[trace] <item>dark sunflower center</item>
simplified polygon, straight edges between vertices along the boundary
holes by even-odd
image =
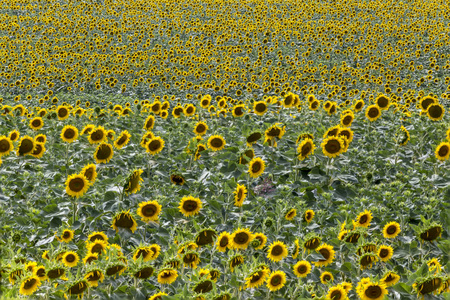
[[[88,257],[89,258],[85,261],[90,264],[92,261],[96,260],[96,257],[95,256],[92,256]]]
[[[38,118],[37,120],[33,120],[32,123],[33,126],[35,127],[39,127],[41,124],[41,122]]]
[[[289,105],[291,104],[293,100],[293,96],[291,95],[290,95],[286,97],[285,100],[285,105]]]
[[[392,225],[388,227],[386,231],[389,235],[391,235],[395,233],[396,231],[396,227],[393,225]]]
[[[328,249],[322,248],[324,249],[320,249],[319,251],[322,255],[324,258],[324,260],[320,259],[319,261],[325,261],[329,259],[331,255],[330,251]]]
[[[150,204],[143,206],[142,212],[145,217],[150,217],[154,216],[157,210],[155,205],[151,204]]]
[[[243,115],[243,112],[242,107],[236,107],[234,111],[237,116],[239,116]]]
[[[42,151],[43,150],[42,145],[38,144],[36,144],[36,146],[32,153],[34,155],[39,155]]]
[[[257,132],[252,134],[247,138],[247,141],[248,143],[252,143],[260,139],[261,137],[261,133]]]
[[[155,151],[158,150],[161,146],[161,144],[159,140],[155,140],[151,141],[148,145],[148,149],[151,151]]]
[[[428,107],[430,105],[435,102],[434,101],[434,100],[430,98],[427,98],[423,100],[421,104],[423,109],[426,110]]]
[[[103,144],[104,145],[101,145],[97,153],[97,158],[100,160],[108,159],[110,157],[112,149],[107,145]]]
[[[344,117],[343,122],[344,125],[348,125],[352,122],[353,118],[352,117],[348,115],[349,116]]]
[[[30,139],[26,139],[22,141],[19,147],[19,154],[24,154],[28,153],[32,151],[34,147],[34,145],[33,141],[29,140]]]
[[[387,98],[383,97],[382,97],[378,99],[377,103],[379,107],[383,108],[385,107],[389,104],[389,100]]]
[[[45,142],[45,138],[41,136],[38,136],[36,139],[36,141],[40,143],[44,143]]]
[[[368,218],[368,216],[366,215],[364,215],[360,218],[359,223],[361,224],[365,224],[367,222]]]
[[[336,128],[333,129],[327,132],[327,135],[330,136],[336,136],[338,132],[338,129]]]
[[[343,136],[347,138],[348,139],[350,139],[350,134],[349,132],[344,130],[343,132],[342,130],[339,134],[339,136]]]
[[[103,139],[104,137],[104,132],[100,129],[98,129],[94,131],[91,134],[91,139],[94,141],[98,141]]]
[[[369,109],[368,115],[370,118],[374,118],[378,116],[379,114],[379,109],[375,107],[373,107]]]
[[[238,201],[239,200],[241,199],[243,195],[243,191],[241,190],[239,190],[237,194]]]
[[[306,218],[305,216],[306,220],[310,220],[312,218],[312,214],[309,212],[306,213]]]
[[[301,274],[303,274],[307,272],[307,267],[304,265],[300,265],[297,269],[297,271]]]
[[[50,279],[54,279],[59,277],[63,275],[64,274],[64,270],[60,269],[53,269],[55,270],[50,270],[47,274],[47,275]]]
[[[425,282],[419,287],[420,293],[421,294],[423,295],[431,293],[441,286],[442,281],[441,280],[440,278],[435,278]]]
[[[442,145],[444,146],[441,146],[438,152],[438,153],[440,157],[443,157],[447,156],[450,150],[448,146],[446,145]]]
[[[36,284],[37,280],[35,278],[31,278],[31,279],[25,281],[24,287],[22,287],[26,290],[31,289]]]
[[[139,249],[136,255],[136,258],[139,258],[141,256],[146,257],[150,252],[149,250],[145,249]]]
[[[86,170],[84,174],[84,175],[88,180],[92,180],[93,178],[94,173],[93,172],[92,168],[90,168]]]
[[[334,154],[339,152],[341,149],[341,145],[338,140],[330,140],[326,143],[325,148],[328,153]]]
[[[205,107],[209,105],[209,101],[207,100],[203,100],[202,102],[202,106]]]
[[[336,110],[336,106],[334,105],[333,104],[329,110],[330,113],[334,113]]]
[[[310,152],[312,148],[312,147],[310,143],[307,143],[302,147],[301,152],[302,156],[305,156],[310,153]]]
[[[223,236],[219,243],[220,245],[220,247],[224,247],[227,246],[229,241],[228,242],[228,237],[224,236],[224,238]]]
[[[255,173],[259,172],[260,171],[262,167],[261,163],[257,161],[258,162],[253,163],[252,166],[252,172]]]
[[[174,110],[174,114],[178,116],[180,115],[183,110],[181,107],[176,108]]]
[[[11,133],[10,139],[14,141],[17,139],[17,133],[13,133],[12,135]]]
[[[365,291],[365,295],[370,299],[376,299],[381,296],[382,292],[382,289],[378,286],[369,286]]]
[[[283,247],[279,245],[277,245],[273,247],[271,253],[274,256],[278,256],[282,254],[283,252]]]
[[[176,185],[182,184],[184,180],[183,179],[182,177],[177,175],[173,175],[171,178],[173,183],[178,184]]]
[[[319,102],[317,101],[313,101],[311,104],[311,108],[314,109],[316,109],[318,106]]]
[[[5,139],[1,139],[3,140],[0,140],[0,153],[3,153],[9,151],[10,147],[10,146],[9,142]]]
[[[70,129],[66,129],[64,133],[64,136],[66,139],[70,139],[74,138],[75,134],[75,131],[73,129],[69,128]]]
[[[118,145],[121,145],[125,143],[127,139],[127,136],[123,135],[118,141],[118,143],[117,141]]]
[[[389,251],[386,249],[382,249],[380,252],[380,257],[383,258],[388,256],[389,255]]]
[[[170,272],[169,271],[165,271],[161,276],[163,279],[168,278],[170,278],[172,276]]]
[[[67,231],[64,232],[62,237],[65,239],[67,239],[71,237],[71,233]]]
[[[188,200],[183,203],[183,208],[185,211],[190,212],[195,211],[198,207],[198,205],[196,201],[190,200]]]
[[[272,277],[270,281],[270,284],[273,286],[277,286],[281,284],[282,280],[281,281],[281,276],[277,275],[276,275]]]
[[[206,131],[206,128],[204,124],[199,124],[198,126],[197,124],[196,130],[198,133],[202,133]]]
[[[281,129],[277,127],[273,128],[271,128],[267,133],[268,136],[271,137],[278,137],[280,135],[281,131]]]
[[[66,261],[70,263],[74,262],[76,258],[75,257],[73,254],[70,254],[66,256]]]
[[[260,112],[264,112],[267,108],[266,104],[264,103],[258,103],[255,107],[255,109],[256,111],[262,113]]]
[[[100,278],[100,272],[96,271],[93,271],[87,278],[88,281],[98,281]]]
[[[331,280],[331,276],[327,274],[323,276],[323,281],[327,282]]]
[[[193,108],[194,107],[191,106],[187,107],[186,112],[188,114],[192,114],[193,112]]]
[[[45,270],[44,268],[40,268],[36,271],[36,275],[39,277],[43,277],[45,274]]]
[[[68,111],[66,108],[62,108],[58,110],[58,116],[61,118],[65,117],[66,115],[67,117]]]
[[[213,138],[211,141],[211,145],[215,148],[219,148],[223,146],[223,141],[219,138]]]
[[[91,251],[94,253],[101,253],[103,250],[103,246],[101,244],[97,244],[93,246]]]
[[[429,229],[420,234],[420,236],[423,240],[430,241],[431,241],[437,238],[441,233],[441,228],[436,226]]]
[[[72,179],[69,183],[69,187],[71,191],[78,192],[82,190],[85,186],[83,179],[79,178],[74,178],[76,179]]]
[[[133,227],[133,221],[129,215],[128,214],[124,214],[122,213],[117,219],[115,223],[116,226],[130,229],[131,228]]]
[[[362,102],[358,102],[355,106],[356,110],[357,108],[358,110],[362,108]]]
[[[237,233],[234,238],[234,242],[238,244],[246,244],[249,240],[249,235],[245,232],[239,232],[241,233]]]
[[[391,274],[389,274],[384,281],[386,282],[390,282],[394,280],[396,278]]]
[[[428,108],[428,113],[429,113],[431,117],[435,118],[439,118],[441,117],[443,113],[443,109],[438,105],[433,105]]]

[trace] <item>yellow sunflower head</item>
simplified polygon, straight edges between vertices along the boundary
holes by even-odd
[[[101,163],[105,163],[109,162],[111,158],[112,158],[114,153],[112,145],[111,145],[107,143],[102,143],[98,145],[94,154],[94,158],[98,164]]]
[[[218,151],[223,149],[225,147],[226,143],[224,138],[219,135],[214,135],[209,138],[207,143],[209,148],[214,151]]]
[[[0,157],[8,155],[14,148],[12,141],[9,137],[4,136],[0,136]]]
[[[36,142],[35,144],[34,139],[26,135],[20,139],[19,144],[16,151],[18,157],[19,156],[24,156],[28,154],[31,154],[35,148]]]
[[[270,291],[276,291],[280,289],[285,285],[286,281],[286,274],[282,271],[275,271],[270,274],[267,280],[267,286]]]
[[[281,261],[283,258],[287,257],[288,253],[287,247],[283,242],[277,241],[276,241],[269,246],[267,257],[271,260],[277,262]]]
[[[65,252],[62,258],[62,262],[65,266],[70,267],[74,267],[78,264],[79,260],[79,258],[78,254],[72,251],[69,251]]]
[[[435,151],[435,155],[438,160],[443,161],[448,160],[450,156],[450,142],[441,142],[437,147]]]
[[[125,130],[121,132],[121,133],[116,140],[115,139],[114,145],[117,149],[121,149],[129,143],[131,136],[127,130]]]
[[[265,167],[265,161],[258,157],[255,157],[250,161],[249,166],[248,172],[252,178],[256,178],[262,175],[264,171]]]
[[[329,136],[329,137],[324,139],[321,145],[323,152],[324,155],[331,158],[336,157],[342,153],[344,152],[345,147],[343,139],[340,137]]]
[[[326,266],[332,263],[335,257],[335,252],[332,246],[325,243],[315,249],[317,250],[316,251],[320,253],[323,257],[323,259],[319,259],[319,261],[315,262],[314,263],[316,267],[319,267]]]
[[[31,128],[36,131],[40,129],[44,126],[44,123],[41,117],[36,117],[32,119],[31,119],[29,124],[30,128]]]
[[[183,215],[187,217],[192,216],[198,214],[202,207],[202,201],[198,198],[197,198],[190,196],[184,196],[180,201],[179,210]]]
[[[311,264],[307,261],[299,261],[294,265],[293,270],[294,273],[297,277],[302,278],[306,277],[311,271]]]
[[[146,145],[146,152],[150,153],[150,154],[154,155],[160,152],[161,152],[164,147],[165,142],[161,137],[157,136],[158,137],[154,137],[149,140]]]
[[[177,270],[168,268],[167,268],[160,270],[158,274],[157,279],[160,284],[170,284],[174,282],[177,278],[178,277],[178,273]]]
[[[129,177],[126,184],[124,188],[124,190],[127,195],[135,193],[140,190],[140,182],[144,181],[143,180],[141,177],[141,175],[143,172],[142,168],[138,170],[134,170]]]
[[[162,206],[155,200],[152,201],[140,202],[137,212],[138,215],[141,216],[141,220],[144,222],[155,221],[157,221],[159,216],[160,215]]]
[[[219,252],[225,252],[227,248],[230,248],[231,246],[231,234],[225,231],[221,233],[220,234],[217,239],[216,243],[216,247]]]
[[[242,185],[238,184],[235,191],[234,192],[234,205],[238,207],[241,207],[246,198],[247,194],[247,190],[245,186],[246,185]]]
[[[41,282],[37,275],[32,275],[23,279],[20,286],[19,292],[21,295],[25,295],[28,296],[33,294],[38,288],[41,284]]]
[[[199,121],[195,126],[193,132],[198,135],[203,136],[205,134],[208,129],[208,127],[206,123],[202,121]]]
[[[112,226],[110,226],[118,232],[119,228],[123,228],[131,230],[132,234],[137,228],[137,224],[134,218],[130,213],[129,211],[122,211],[115,216],[112,222]]]
[[[89,187],[89,183],[88,181],[83,175],[79,174],[71,174],[67,179],[65,183],[66,187],[66,193],[69,195],[73,197],[77,197],[77,198],[85,194]]]
[[[401,231],[400,226],[401,225],[396,222],[390,222],[386,224],[383,229],[383,236],[386,238],[395,238]]]
[[[231,247],[235,249],[247,249],[248,246],[250,242],[254,239],[254,235],[251,233],[249,229],[236,229],[238,230],[234,231],[231,237]]]

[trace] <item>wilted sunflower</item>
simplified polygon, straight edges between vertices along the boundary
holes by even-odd
[[[0,157],[8,155],[13,149],[14,147],[12,142],[10,138],[5,136],[0,136]]]
[[[116,230],[117,233],[119,229],[119,227],[128,229],[132,231],[133,234],[137,227],[137,224],[135,220],[131,214],[130,215],[129,210],[127,211],[123,211],[117,214],[116,215],[113,220],[112,223],[111,227]]]
[[[383,229],[383,234],[384,238],[394,238],[401,232],[400,225],[396,222],[390,222],[386,224]]]
[[[373,122],[374,121],[378,119],[381,115],[381,110],[379,106],[375,104],[367,107],[365,115],[367,118],[368,119]]]
[[[166,268],[159,271],[157,281],[161,284],[170,284],[174,282],[178,276],[178,274],[177,270],[173,269]]]
[[[132,194],[138,192],[140,189],[140,182],[144,180],[141,177],[142,172],[143,174],[143,170],[141,169],[138,170],[134,170],[130,175],[124,188],[124,191],[126,195]]]
[[[121,133],[116,140],[115,139],[114,146],[118,149],[120,149],[127,145],[129,143],[131,136],[127,130],[125,130],[121,132]]]
[[[225,140],[222,136],[218,135],[214,135],[209,138],[207,143],[209,148],[214,151],[218,151],[223,149],[224,148],[226,144]]]
[[[208,228],[198,232],[195,238],[195,242],[199,247],[204,246],[210,244],[214,244],[214,239],[217,235],[217,233],[214,229]]]
[[[250,243],[254,238],[254,236],[250,231],[249,229],[241,229],[239,228],[235,231],[234,231],[231,237],[231,247],[235,249],[247,249],[247,248]]]
[[[92,129],[89,134],[88,139],[91,144],[94,144],[101,143],[107,139],[107,133],[103,126],[99,126]]]
[[[112,145],[111,145],[107,143],[100,143],[102,144],[98,145],[94,154],[94,158],[98,164],[101,163],[105,163],[109,162],[111,158],[112,158],[114,153]]]
[[[66,125],[62,130],[60,136],[62,140],[68,143],[71,143],[75,141],[78,137],[78,129],[75,127],[71,125]]]
[[[191,268],[196,269],[198,264],[200,263],[200,258],[198,253],[197,252],[189,251],[191,252],[187,252],[183,255],[182,260],[185,266],[187,266]]]
[[[385,284],[388,287],[395,285],[400,279],[400,276],[396,273],[392,271],[388,271],[383,277],[380,281],[381,282]]]
[[[234,255],[229,261],[229,265],[231,272],[234,272],[234,268],[244,263],[244,257],[241,255]]]
[[[437,258],[433,258],[428,261],[427,260],[428,269],[429,267],[429,272],[431,272],[435,271],[435,274],[437,274],[441,272],[441,267],[442,267],[440,263]]]
[[[65,278],[66,270],[62,265],[59,265],[52,268],[47,271],[47,277],[51,280],[57,279],[59,278],[63,279]]]
[[[161,137],[157,136],[152,138],[147,142],[146,147],[146,152],[151,154],[154,155],[159,154],[157,153],[161,152],[164,147],[165,142]]]
[[[288,253],[287,247],[283,242],[277,241],[276,241],[269,246],[267,257],[271,260],[277,262],[281,261],[283,258],[287,257]]]
[[[219,252],[225,252],[227,248],[230,248],[231,246],[231,234],[225,231],[221,233],[220,234],[217,239],[216,243],[216,247]]]
[[[19,292],[22,295],[26,295],[28,296],[33,294],[38,288],[41,284],[41,282],[38,277],[39,276],[33,275],[27,277],[22,280]]]
[[[8,278],[11,285],[14,285],[17,279],[23,276],[24,275],[24,271],[23,268],[19,267],[15,267],[17,268],[10,270]]]
[[[258,157],[255,157],[250,161],[249,166],[248,172],[252,178],[256,178],[260,176],[264,172],[265,166],[265,161]]]
[[[105,269],[105,274],[108,276],[114,276],[114,279],[117,275],[121,275],[127,268],[126,264],[123,262],[119,260],[117,260],[109,262]]]
[[[316,147],[312,140],[308,138],[305,139],[304,138],[300,144],[299,144],[297,148],[298,158],[299,160],[303,160],[309,156],[311,154],[313,154]]]
[[[367,210],[364,210],[366,211],[360,213],[357,218],[355,222],[353,223],[355,226],[356,227],[363,227],[367,228],[369,226],[372,219],[373,218],[371,212]]]
[[[153,267],[147,264],[145,264],[133,270],[132,273],[131,273],[134,278],[142,279],[146,279],[153,275],[154,269]]]
[[[195,126],[193,132],[198,135],[203,136],[205,134],[208,129],[208,127],[206,123],[202,121],[199,121]]]
[[[254,101],[253,108],[254,113],[260,116],[262,116],[267,112],[268,108],[268,106],[266,102],[262,100],[263,101],[259,101],[255,102]]]
[[[80,171],[80,175],[82,175],[88,180],[90,184],[94,183],[97,177],[96,166],[95,164],[89,164],[85,166],[84,166],[81,172]]]
[[[419,232],[419,236],[422,241],[425,241],[432,242],[438,238],[442,235],[442,226],[434,222],[433,223],[429,225],[425,225],[421,228]]]
[[[71,174],[67,179],[65,183],[66,187],[66,193],[69,195],[73,197],[77,197],[77,198],[85,194],[89,187],[89,183],[88,181],[83,175],[79,174]]]
[[[321,145],[323,152],[324,155],[331,158],[336,157],[342,153],[344,152],[345,147],[343,139],[340,137],[329,136],[329,137],[324,139]]]
[[[267,286],[270,291],[276,291],[280,289],[285,285],[286,281],[286,274],[282,271],[275,271],[270,274],[267,280]]]
[[[308,223],[310,223],[313,219],[315,214],[313,210],[309,210],[305,211],[305,212],[303,216],[303,220],[307,222]]]
[[[238,207],[241,207],[246,198],[247,194],[247,190],[245,186],[246,185],[242,185],[238,184],[235,191],[233,192],[235,196],[234,197],[234,205]]]
[[[183,215],[187,217],[192,216],[196,216],[194,215],[198,214],[202,207],[202,203],[200,199],[190,196],[184,196],[180,201],[179,210]]]
[[[432,103],[434,104],[429,105],[427,109],[427,115],[430,119],[434,121],[438,121],[442,119],[445,113],[445,109],[444,108],[441,104],[437,103]]]
[[[296,276],[300,278],[303,278],[307,276],[311,271],[311,264],[307,261],[298,261],[293,267],[293,271]]]
[[[70,267],[74,267],[78,264],[79,260],[79,258],[78,254],[72,251],[69,251],[65,252],[62,258],[62,262],[65,266]]]
[[[23,156],[32,153],[35,147],[35,144],[34,139],[26,135],[20,139],[19,144],[16,151],[17,156]]]
[[[312,250],[313,250],[319,247],[321,243],[321,238],[317,235],[313,233],[309,233],[304,239],[303,244],[303,248],[309,251]]]
[[[316,251],[320,253],[323,257],[323,259],[319,259],[319,261],[315,262],[313,262],[316,267],[319,267],[326,266],[332,263],[335,257],[335,252],[332,246],[325,243],[315,249],[317,250]]]
[[[289,210],[285,215],[285,219],[289,221],[293,220],[296,215],[297,215],[297,212],[295,208],[293,208]]]
[[[339,285],[338,285],[330,288],[327,294],[326,299],[333,300],[342,300],[347,299],[347,292],[344,288]]]
[[[256,288],[261,285],[266,281],[267,276],[268,276],[270,271],[267,269],[261,269],[253,272],[247,277],[245,279],[246,283],[245,284],[245,288],[249,289],[250,288]]]
[[[41,117],[36,117],[31,120],[30,121],[29,125],[32,129],[36,131],[40,129],[44,126],[44,123]]]
[[[358,292],[359,297],[363,300],[382,300],[388,293],[387,288],[386,290],[386,285],[382,283],[370,282],[370,281],[367,283],[362,285],[362,286]]]
[[[450,142],[442,142],[436,147],[435,154],[436,158],[441,161],[445,161],[445,160],[449,159],[450,155]]]
[[[378,249],[378,255],[383,262],[385,262],[389,260],[393,255],[394,252],[392,247],[391,246],[381,245]]]
[[[141,216],[141,220],[144,222],[155,221],[157,221],[162,207],[156,200],[152,200],[154,201],[141,202],[137,211],[137,215]]]
[[[377,262],[378,261],[378,257],[374,254],[369,252],[364,254],[360,257],[359,262],[361,270],[372,268],[373,264]]]
[[[246,140],[247,146],[250,147],[258,141],[262,136],[261,132],[257,131],[252,133],[246,138]]]
[[[102,282],[104,279],[104,275],[101,269],[98,268],[94,266],[90,268],[89,267],[84,277],[84,279],[88,282],[89,286],[93,287],[97,287],[99,282]]]

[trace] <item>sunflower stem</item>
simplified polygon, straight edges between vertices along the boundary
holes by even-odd
[[[76,220],[77,210],[77,202],[76,197],[73,203],[73,220],[72,225],[74,224]]]

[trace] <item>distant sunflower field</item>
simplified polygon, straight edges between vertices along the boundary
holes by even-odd
[[[367,300],[450,299],[450,116],[450,6],[446,1],[288,0],[179,0],[0,0],[0,298],[67,299],[218,299],[288,299]]]

